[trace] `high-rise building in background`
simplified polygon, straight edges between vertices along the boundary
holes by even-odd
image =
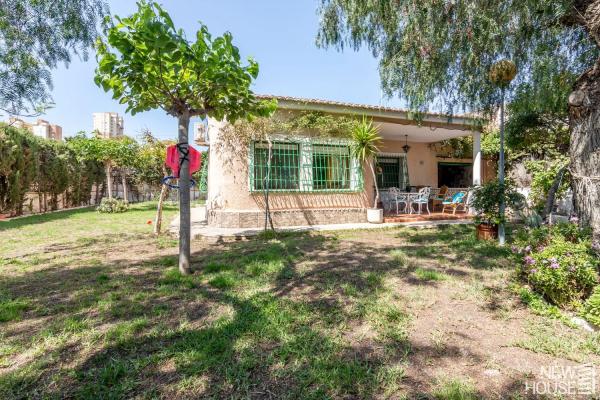
[[[118,113],[114,112],[102,112],[98,113],[93,113],[93,130],[98,132],[102,136],[106,138],[110,138],[123,136],[124,129],[123,118]]]
[[[42,119],[38,119],[35,123],[30,123],[18,118],[12,117],[9,120],[9,124],[15,127],[27,129],[35,135],[47,139],[61,141],[62,139],[62,127],[58,125],[52,124],[47,121]]]
[[[194,137],[196,144],[204,146],[208,145],[208,129],[207,125],[203,122],[197,122],[193,124],[193,131]]]

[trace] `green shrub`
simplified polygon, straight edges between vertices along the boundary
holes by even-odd
[[[594,256],[591,249],[591,241],[587,231],[581,230],[574,224],[560,224],[552,226],[547,226],[528,230],[520,234],[513,251],[518,254],[522,262],[519,268],[520,274],[534,290],[550,302],[559,306],[576,306],[589,295],[592,289],[598,282],[597,270],[598,266],[598,261]]]
[[[581,314],[586,320],[595,325],[600,326],[600,286],[596,286],[592,294],[585,303]]]
[[[555,159],[547,160],[534,160],[526,161],[525,164],[528,172],[532,175],[531,192],[529,196],[536,210],[540,211],[544,208],[548,194],[557,176],[568,163],[569,158],[565,156],[560,156]],[[562,196],[570,186],[570,180],[568,176],[564,176],[556,194],[557,197]]]
[[[120,199],[110,198],[102,198],[100,205],[95,209],[99,212],[104,213],[119,213],[127,211],[129,208],[129,204],[125,201]]]
[[[476,212],[475,222],[479,224],[497,225],[506,222],[506,214],[500,214],[500,204],[503,199],[505,207],[517,211],[523,208],[525,198],[516,189],[513,183],[509,179],[502,184],[497,180],[493,180],[486,183],[473,189],[473,195],[471,201],[471,205]]]

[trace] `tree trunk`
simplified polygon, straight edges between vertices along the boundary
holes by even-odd
[[[572,177],[572,183],[574,195],[574,204],[581,225],[591,227],[593,231],[593,247],[600,254],[600,59],[593,68],[583,74],[578,79],[574,86],[574,90],[569,97],[569,108],[571,133],[570,150],[570,170]]]
[[[190,191],[189,152],[188,136],[190,116],[187,112],[178,117],[178,144],[180,168],[179,169],[179,200],[180,216],[179,239],[179,269],[180,273],[186,275],[191,274],[190,264],[191,226]]]
[[[374,161],[370,160],[372,161],[367,161],[369,164],[372,174],[374,180],[374,184],[376,195],[374,200],[374,204],[373,209],[377,209],[378,204],[380,195],[377,183],[377,179],[373,164]]]
[[[265,220],[264,229],[266,232],[268,225],[272,231],[274,231],[274,227],[271,215],[269,198],[270,190],[270,174],[272,158],[272,142],[267,138],[268,145],[268,149],[267,172],[265,178],[263,182],[263,186],[265,201]]]
[[[544,208],[540,216],[544,221],[552,211],[554,205],[556,194],[560,187],[564,173],[567,167],[566,166],[559,169],[552,185],[549,190]]]
[[[126,176],[125,172],[122,172],[122,177],[123,195],[123,200],[127,202],[128,202],[127,183]]]
[[[98,205],[100,201],[104,194],[105,190],[105,182],[100,183],[96,181],[95,205]]]
[[[162,214],[164,201],[168,194],[169,187],[163,184],[161,190],[159,197],[157,208],[157,213],[155,218],[154,231],[154,235],[160,235],[161,231],[162,223]],[[167,177],[167,171],[163,164],[163,175]]]
[[[112,172],[111,163],[107,162],[105,166],[106,170],[106,178],[107,186],[108,198],[112,200],[112,178],[111,174]]]

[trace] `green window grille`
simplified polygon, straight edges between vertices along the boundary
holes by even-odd
[[[272,151],[270,167],[268,161],[269,148],[267,142],[254,142],[251,148],[249,174],[251,191],[263,191],[267,185],[267,172],[270,172],[268,182],[268,188],[275,191],[302,192],[342,192],[347,191],[354,192],[363,190],[363,180],[362,169],[359,162],[351,156],[349,142],[338,139],[318,139],[300,138],[295,141],[278,140],[272,142]]]
[[[349,146],[322,144],[315,144],[312,148],[312,182],[313,190],[342,189],[351,189],[351,184],[350,178],[351,174],[351,160]]]
[[[299,159],[300,151],[299,144],[295,143],[272,143],[270,167],[269,169],[269,145],[265,142],[255,142],[254,147],[253,184],[252,188],[255,190],[263,190],[267,187],[272,190],[295,190],[299,189]]]
[[[378,188],[385,189],[393,187],[399,188],[403,190],[409,186],[408,170],[405,156],[397,157],[381,156],[377,158],[376,165],[377,178]]]

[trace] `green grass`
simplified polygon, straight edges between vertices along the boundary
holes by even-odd
[[[378,232],[343,232],[332,234],[267,234],[247,240],[208,244],[202,240],[193,243],[192,267],[198,272],[184,277],[177,270],[177,241],[167,236],[154,237],[147,222],[154,215],[154,203],[132,205],[131,211],[121,214],[100,214],[88,209],[27,218],[0,224],[0,241],[3,257],[0,261],[0,398],[143,398],[225,398],[340,399],[401,398],[415,394],[410,380],[437,361],[428,359],[416,369],[410,358],[420,351],[411,338],[417,317],[406,288],[429,290],[450,286],[461,276],[440,272],[458,264],[472,271],[500,269],[505,251],[472,241],[473,227],[453,227],[427,230],[401,229]],[[416,394],[417,398],[472,399],[476,389],[467,381],[450,381],[437,384],[434,377],[423,383],[425,392]],[[446,356],[447,333],[425,334],[440,357]],[[585,339],[576,350],[580,352],[596,348],[594,341]],[[165,222],[173,216],[175,209],[167,208]],[[424,284],[449,279],[444,285]],[[497,257],[497,264],[486,258]]]
[[[127,236],[138,234],[147,234],[152,232],[153,226],[146,223],[153,220],[157,204],[153,202],[146,203],[132,204],[128,212],[115,214],[105,214],[99,213],[90,208],[68,210],[40,215],[27,216],[6,221],[0,221],[0,233],[3,239],[0,243],[0,254],[5,254],[18,248],[20,244],[27,243],[27,250],[31,251],[42,246],[46,246],[56,243],[64,244],[70,237],[74,246],[88,246],[116,239],[113,235],[118,231],[120,235]],[[168,223],[176,211],[175,205],[166,204],[164,210],[164,219],[163,226],[168,228]]]
[[[453,379],[453,380],[444,381],[433,391],[434,398],[438,400],[476,400],[480,399],[471,383],[460,380]]]
[[[21,299],[0,299],[0,322],[6,322],[20,319],[22,314],[28,307],[28,301]]]
[[[596,356],[600,355],[600,333],[584,334],[579,330],[573,328],[566,325],[560,321],[531,321],[526,328],[529,335],[526,339],[518,340],[513,345],[535,352],[546,354],[579,362],[586,362],[592,356]]]
[[[447,279],[447,275],[441,272],[431,269],[427,269],[419,267],[415,269],[414,273],[417,278],[424,281],[441,281]]]

